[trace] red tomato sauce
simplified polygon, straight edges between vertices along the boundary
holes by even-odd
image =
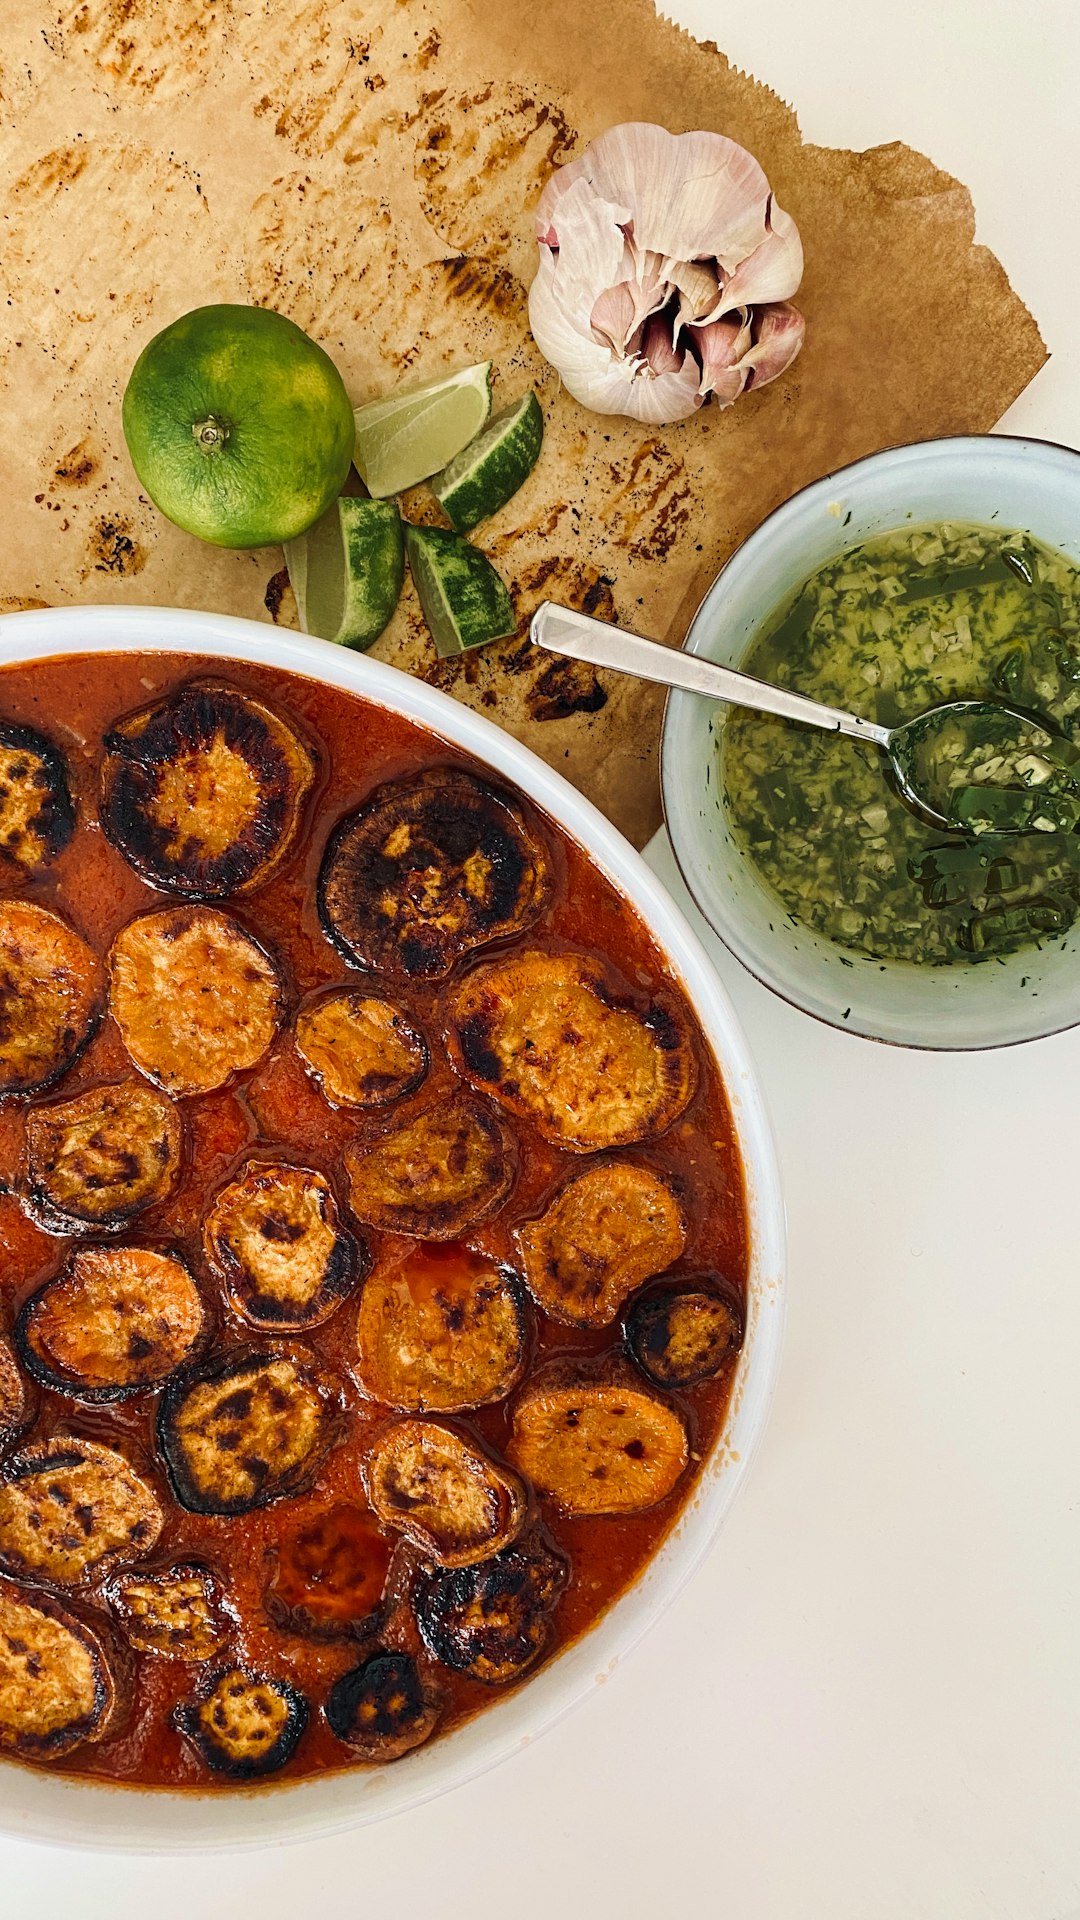
[[[19,1444],[64,1432],[118,1445],[153,1484],[169,1517],[147,1566],[203,1560],[220,1574],[241,1624],[230,1656],[298,1686],[311,1704],[307,1729],[276,1783],[363,1763],[333,1736],[319,1710],[333,1681],[358,1662],[357,1641],[297,1630],[295,1611],[306,1576],[312,1581],[312,1616],[332,1626],[343,1590],[373,1581],[380,1553],[393,1554],[367,1509],[358,1469],[367,1441],[388,1414],[365,1397],[354,1376],[356,1295],[303,1336],[261,1335],[235,1319],[205,1264],[199,1232],[209,1199],[251,1152],[273,1151],[329,1175],[347,1216],[339,1162],[358,1117],[331,1108],[303,1067],[286,1024],[265,1060],[226,1089],[182,1103],[191,1141],[182,1181],[170,1201],[138,1217],[131,1238],[179,1249],[201,1279],[227,1344],[298,1345],[339,1376],[346,1406],[345,1433],[305,1493],[227,1519],[186,1512],[172,1496],[155,1440],[156,1392],[98,1407],[41,1389],[37,1418]],[[324,848],[334,825],[385,780],[454,764],[484,773],[468,756],[406,719],[338,689],[268,668],[181,655],[117,654],[68,658],[5,669],[0,676],[0,718],[38,728],[65,753],[77,798],[78,828],[66,850],[16,891],[62,914],[102,956],[132,915],[169,902],[131,869],[98,825],[97,792],[102,739],[110,724],[194,676],[244,689],[273,707],[316,748],[321,770],[296,851],[264,888],[220,902],[279,958],[292,1007],[320,985],[361,980],[324,936],[316,906],[316,880]],[[572,1566],[545,1661],[585,1631],[638,1576],[677,1518],[725,1421],[731,1368],[718,1377],[670,1396],[689,1426],[692,1464],[669,1497],[644,1514],[569,1520],[540,1498],[541,1520]],[[690,1221],[680,1272],[717,1272],[744,1297],[748,1254],[743,1174],[728,1101],[695,1022],[699,1086],[688,1108],[663,1136],[631,1151],[677,1183]],[[199,1666],[125,1650],[116,1667],[123,1705],[106,1738],[53,1763],[55,1770],[133,1785],[204,1789],[221,1785],[174,1729],[171,1712],[199,1684]],[[602,955],[636,990],[677,992],[655,943],[633,908],[568,835],[533,809],[553,859],[553,903],[524,942]],[[25,1297],[62,1268],[75,1242],[41,1232],[25,1215],[15,1192],[26,1103],[14,1098],[0,1105],[0,1328],[10,1328]],[[466,1236],[473,1249],[513,1266],[512,1224],[539,1211],[558,1186],[587,1163],[544,1142],[527,1122],[514,1118],[521,1170],[501,1213]],[[423,1091],[435,1097],[456,1082],[438,1030],[440,984],[395,982],[388,989],[427,1038],[432,1063]],[[536,1311],[531,1361],[625,1353],[620,1324],[592,1333],[555,1324]],[[133,1071],[115,1025],[107,1017],[86,1052],[46,1098],[64,1097]],[[430,1663],[443,1703],[439,1732],[498,1702],[503,1691]],[[511,1431],[508,1402],[453,1418],[500,1455]],[[124,1647],[93,1584],[63,1599]],[[399,1259],[418,1243],[363,1227],[373,1262]]]

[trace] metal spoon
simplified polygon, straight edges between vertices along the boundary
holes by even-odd
[[[531,640],[544,650],[629,674],[636,677],[843,734],[879,746],[889,758],[898,795],[921,818],[936,828],[949,829],[948,817],[912,783],[910,752],[916,732],[923,739],[935,723],[986,713],[1008,714],[1029,729],[1034,717],[992,701],[958,700],[941,704],[892,729],[697,656],[679,651],[548,601],[537,608],[530,625]]]

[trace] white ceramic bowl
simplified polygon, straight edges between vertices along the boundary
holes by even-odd
[[[678,866],[703,914],[742,964],[783,998],[837,1027],[876,1039],[926,1048],[968,1049],[1010,1044],[1056,1032],[1080,1022],[1080,922],[1061,937],[989,964],[932,967],[880,962],[851,953],[789,921],[731,835],[715,778],[718,734],[729,708],[678,691],[669,697],[663,734],[662,777],[665,815]],[[706,594],[687,635],[686,650],[737,667],[763,622],[812,571],[839,553],[884,530],[935,520],[967,521],[1026,531],[1080,563],[1080,453],[1051,444],[998,436],[974,436],[913,444],[872,455],[803,489],[770,515],[735,553]]]
[[[643,1575],[587,1635],[469,1723],[390,1767],[355,1770],[259,1792],[225,1791],[195,1796],[98,1786],[0,1762],[0,1832],[57,1844],[168,1851],[268,1845],[325,1834],[388,1816],[461,1783],[524,1747],[594,1689],[670,1602],[709,1547],[734,1497],[766,1418],[778,1361],[782,1318],[783,1212],[772,1140],[754,1070],[732,1007],[707,957],[663,887],[613,826],[566,781],[508,735],[445,695],[389,666],[306,637],[228,617],[172,610],[93,607],[30,612],[0,617],[0,666],[49,656],[117,651],[188,651],[217,658],[264,662],[333,684],[397,711],[465,750],[526,792],[582,845],[643,916],[690,1000],[721,1070],[733,1111],[746,1174],[752,1252],[748,1327],[725,1431],[684,1514]]]

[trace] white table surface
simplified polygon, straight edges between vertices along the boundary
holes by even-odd
[[[219,1919],[299,1920],[312,1913],[463,1920],[507,1910],[519,1920],[630,1920],[688,1909],[727,1920],[1077,1920],[1080,1897],[1080,1266],[1075,1208],[1080,1176],[1080,1033],[998,1054],[953,1058],[900,1053],[831,1032],[781,1005],[718,950],[717,963],[745,1024],[769,1094],[786,1183],[791,1241],[788,1339],[772,1421],[747,1485],[703,1570],[638,1651],[587,1706],[502,1770],[410,1815],[349,1837],[254,1855],[161,1861],[63,1853],[0,1841],[0,1914],[13,1920]],[[796,104],[808,138],[854,148],[903,137],[969,183],[980,230],[1040,320],[1054,356],[1005,425],[1080,445],[1080,219],[1080,11],[1075,0],[829,0],[679,0],[678,17]],[[913,324],[934,325],[913,288]],[[671,879],[667,848],[654,844],[654,864]]]

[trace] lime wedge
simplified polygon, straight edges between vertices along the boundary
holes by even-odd
[[[424,616],[439,656],[447,657],[514,633],[516,624],[511,598],[505,583],[485,555],[458,534],[444,529],[406,524],[405,533],[409,562]]]
[[[542,411],[535,392],[530,391],[523,399],[498,414],[431,482],[432,490],[457,531],[466,532],[501,508],[518,490],[536,463],[542,444],[544,427]]]
[[[341,496],[308,532],[285,544],[285,557],[304,632],[362,651],[370,647],[386,627],[397,605],[404,577],[404,540],[402,524],[396,503]]]
[[[355,409],[354,463],[373,498],[385,498],[418,484],[452,460],[484,426],[490,414],[490,361]]]

